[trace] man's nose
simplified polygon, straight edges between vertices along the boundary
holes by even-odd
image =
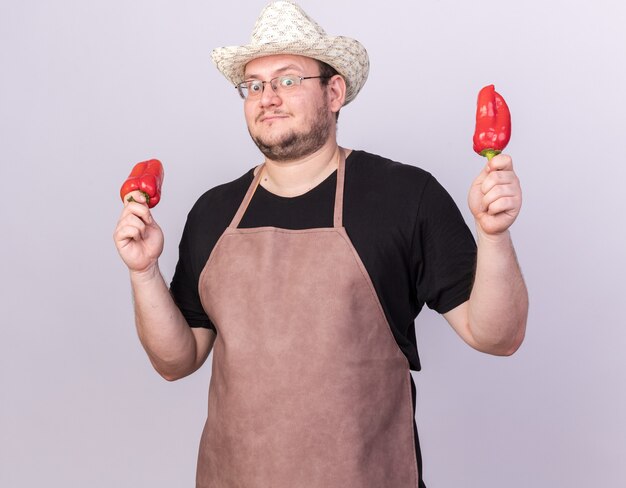
[[[273,87],[271,82],[265,82],[263,91],[261,95],[260,104],[263,106],[279,105],[282,101],[280,97],[277,94]]]

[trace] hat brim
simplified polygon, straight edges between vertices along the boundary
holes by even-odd
[[[346,104],[353,100],[364,85],[369,72],[369,60],[367,52],[363,46],[356,40],[342,36],[330,37],[330,36],[306,42],[301,40],[288,42],[273,42],[240,46],[219,47],[213,50],[211,56],[219,71],[235,86],[244,80],[245,65],[252,60],[257,58],[279,54],[290,54],[304,56],[319,60],[332,66],[346,81]]]

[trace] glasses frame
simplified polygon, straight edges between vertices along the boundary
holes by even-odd
[[[282,78],[292,78],[300,80],[295,86],[301,86],[302,81],[310,79],[329,79],[333,77],[329,76],[306,76],[286,75],[282,75],[273,78],[269,81],[250,79],[252,80],[246,80],[236,85],[235,86],[241,98],[245,100],[250,99],[248,87],[247,86],[250,82],[257,81],[261,83],[262,89],[258,94],[251,98],[255,100],[257,96],[260,98],[264,92],[266,84],[269,84],[276,95],[280,96],[279,93],[281,90],[276,82],[278,80]],[[244,95],[244,89],[248,90],[248,96]]]

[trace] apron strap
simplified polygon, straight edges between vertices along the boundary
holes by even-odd
[[[345,149],[339,147],[340,155],[338,164],[335,201],[333,222],[334,228],[338,228],[343,227],[343,199],[344,191],[345,169]]]
[[[229,226],[229,228],[237,228],[249,204],[256,189],[260,182],[264,167],[265,163],[263,163],[257,167],[257,171],[255,176],[250,186],[249,187],[245,196]]]

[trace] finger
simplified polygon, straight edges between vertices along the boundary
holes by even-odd
[[[123,238],[128,238],[129,234],[128,235],[129,229],[136,229],[137,233],[133,230],[132,234],[132,238],[136,240],[144,239],[147,231],[147,225],[140,217],[130,214],[119,220],[115,233],[117,235],[123,236]]]
[[[490,171],[499,171],[506,170],[513,171],[513,164],[512,159],[509,155],[501,153],[494,157],[489,161],[487,165]]]
[[[517,177],[514,172],[505,170],[501,171],[493,171],[489,173],[489,174],[482,183],[480,188],[482,193],[486,194],[490,191],[495,187],[499,185],[508,185],[510,184],[519,185]]]
[[[143,220],[147,224],[151,224],[153,221],[152,216],[150,210],[146,204],[132,201],[126,203],[124,209],[122,213],[122,218],[125,218],[130,215],[134,215],[138,217]]]
[[[504,197],[496,200],[490,204],[486,210],[488,214],[493,216],[504,213],[509,213],[516,216],[519,211],[519,204],[516,198],[510,197]]]
[[[483,209],[487,209],[492,203],[499,199],[504,198],[516,198],[518,194],[515,187],[512,185],[498,185],[491,189],[488,193],[484,195],[482,199],[482,203]]]
[[[118,245],[118,247],[124,247],[130,243],[130,241],[140,241],[142,238],[140,230],[137,227],[128,225],[130,226],[122,226],[117,228],[114,236],[114,240]]]
[[[136,228],[139,230],[141,238],[143,239],[145,235],[147,227],[146,223],[140,218],[134,215],[130,215],[132,216],[129,216],[125,223],[125,224]]]
[[[118,227],[119,228],[130,226],[138,228],[143,234],[148,225],[143,219],[139,216],[130,213],[119,220]]]

